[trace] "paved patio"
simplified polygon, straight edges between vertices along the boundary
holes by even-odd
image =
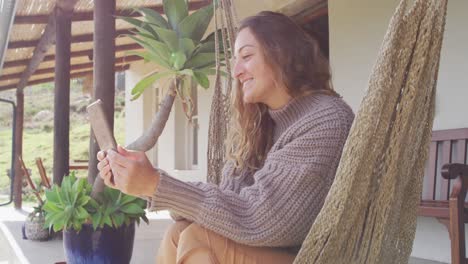
[[[27,211],[17,211],[10,207],[0,207],[0,264],[49,264],[65,260],[61,238],[42,242],[26,240],[22,239],[21,227],[24,219],[27,215]],[[149,225],[143,222],[136,229],[134,247],[131,264],[154,264],[156,251],[167,227],[172,221],[167,212],[162,212],[157,214],[152,213],[147,214],[150,221]]]
[[[62,244],[62,240],[56,239],[43,242],[30,241],[22,239],[21,230],[21,226],[29,208],[24,211],[16,211],[10,206],[0,207],[0,264],[48,264],[65,260]],[[150,225],[142,223],[136,230],[134,249],[131,264],[155,264],[154,257],[165,230],[172,221],[167,212],[156,213],[149,213]],[[447,264],[444,263],[421,259],[414,258],[410,258],[409,264]]]

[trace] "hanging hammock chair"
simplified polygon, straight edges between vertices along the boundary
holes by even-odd
[[[447,0],[402,0],[392,18],[371,76],[366,94],[361,103],[343,151],[335,179],[320,213],[316,219],[296,258],[295,263],[408,263],[416,228],[416,214],[422,188],[423,169],[426,161],[432,128],[439,61],[446,16]],[[232,79],[226,79],[223,85],[218,73],[210,117],[208,156],[208,181],[218,183],[221,168],[224,163],[224,146],[230,114],[229,109]],[[216,28],[227,28],[219,34],[224,44],[228,42],[232,48],[237,17],[229,0],[212,1],[218,8],[215,16]],[[218,72],[220,67],[218,52],[217,66]],[[228,77],[231,71],[227,63]]]

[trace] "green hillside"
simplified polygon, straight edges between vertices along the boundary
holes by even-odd
[[[53,149],[53,91],[52,84],[47,84],[25,89],[25,116],[23,146],[23,159],[32,173],[33,179],[39,180],[39,176],[35,161],[36,156],[42,158],[49,177],[52,177]],[[86,119],[85,108],[90,102],[89,96],[83,95],[80,82],[74,81],[71,88],[70,103],[70,159],[88,159],[88,153],[90,126]],[[9,179],[6,171],[10,168],[11,160],[11,129],[12,123],[11,110],[9,105],[1,104],[0,110],[0,194],[4,194],[8,192]],[[117,142],[123,143],[125,139],[124,114],[124,95],[123,91],[117,91],[116,96],[116,110],[114,123],[115,135]],[[14,91],[0,93],[0,98],[9,99],[14,99]],[[80,171],[78,175],[87,176],[87,171]]]

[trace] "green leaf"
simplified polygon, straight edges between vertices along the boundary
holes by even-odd
[[[59,197],[56,191],[56,189],[59,187],[55,185],[51,190],[47,190],[45,191],[46,199],[49,203],[49,201],[53,203],[60,203]]]
[[[57,222],[52,225],[53,227],[54,232],[59,232],[59,231],[64,229],[64,222],[62,221],[58,222]]]
[[[178,72],[181,76],[182,75],[193,76],[193,70],[191,69],[185,69]]]
[[[100,228],[102,217],[102,213],[100,211],[96,212],[97,213],[91,215],[92,224],[95,231],[99,226]]]
[[[168,60],[170,56],[171,53],[171,49],[164,43],[144,35],[140,35],[140,36],[142,40],[145,44],[145,48],[153,51],[158,54],[158,55],[164,59]]]
[[[194,77],[198,84],[200,84],[203,88],[208,89],[210,85],[209,79],[208,79],[207,75],[202,72],[198,71],[194,71]]]
[[[59,211],[61,212],[51,212],[46,214],[45,219],[46,223],[53,224],[58,220],[64,217],[64,215],[63,211]]]
[[[87,204],[88,205],[92,208],[97,209],[99,209],[99,205],[93,198],[89,197],[90,198]]]
[[[119,190],[107,187],[105,188],[105,192],[109,194],[110,201],[116,201],[119,197],[121,192]]]
[[[213,53],[199,53],[195,55],[195,56],[191,58],[185,63],[184,68],[204,68],[209,66],[212,65],[214,66],[216,60],[215,58],[215,54]]]
[[[138,56],[144,59],[145,62],[149,62],[152,61],[150,53],[146,51],[128,51],[124,53],[129,56],[134,55]]]
[[[81,196],[80,196],[76,204],[76,206],[83,206],[87,205],[87,204],[91,199],[91,197],[83,195]]]
[[[125,215],[122,213],[117,213],[113,215],[114,222],[116,226],[120,226],[124,223]]]
[[[147,201],[143,199],[139,198],[138,197],[136,201],[138,205],[142,208],[146,208],[147,204]]]
[[[207,29],[210,22],[213,16],[213,6],[211,4],[199,9],[183,19],[180,23],[178,32],[181,37],[193,39],[192,40],[197,43],[200,42]]]
[[[149,8],[142,7],[140,8],[136,8],[135,10],[144,16],[145,19],[149,22],[157,25],[160,27],[167,28],[169,27],[168,23],[164,17],[159,13]]]
[[[63,208],[57,205],[57,204],[47,200],[42,209],[49,214],[50,213],[54,213],[63,211]]]
[[[188,16],[188,7],[185,1],[183,0],[164,0],[163,2],[164,12],[166,15],[169,21],[170,26],[176,31],[178,31],[178,26],[181,21],[186,17]]]
[[[123,206],[119,209],[123,212],[129,214],[143,214],[144,212],[144,211],[141,207],[136,204],[128,204]]]
[[[142,33],[146,33],[155,37],[156,38],[158,38],[158,36],[156,32],[154,30],[152,26],[138,19],[133,18],[129,17],[116,17],[120,19],[121,19],[130,24],[134,26],[138,31]]]
[[[215,42],[213,41],[208,41],[206,42],[200,43],[197,47],[196,52],[199,53],[214,53],[215,51]]]
[[[172,53],[171,58],[171,62],[173,66],[176,70],[180,70],[184,65],[186,61],[186,55],[182,52],[178,52]]]
[[[195,48],[194,42],[190,39],[186,38],[182,38],[180,39],[179,40],[179,50],[181,50],[185,54],[187,58],[191,57],[193,52],[194,52]]]
[[[73,223],[73,227],[75,231],[76,230],[78,233],[82,228],[82,224],[78,222],[74,222],[76,223]]]
[[[71,191],[72,187],[72,176],[70,175],[71,176],[67,176],[63,178],[61,187],[64,192],[68,192]]]
[[[103,223],[109,226],[109,227],[113,227],[113,225],[111,219],[109,215],[105,215],[103,218]]]
[[[134,100],[138,98],[143,92],[146,88],[148,88],[151,84],[160,79],[169,75],[174,74],[171,72],[156,72],[146,77],[137,83],[135,87],[132,90],[131,94],[133,95],[132,100]]]
[[[160,28],[155,28],[155,30],[159,37],[168,47],[172,52],[174,52],[178,51],[179,47],[179,43],[178,42],[179,40],[176,32],[172,30]]]
[[[150,61],[158,65],[167,69],[172,69],[172,67],[169,62],[170,57],[170,53],[169,51],[167,56],[164,50],[162,49],[157,49],[156,45],[154,43],[150,44],[134,36],[128,36],[134,40],[144,48],[147,50],[145,52],[140,54],[142,56],[149,61]],[[161,43],[159,43],[163,45],[165,44]]]
[[[81,206],[76,208],[76,214],[77,218],[81,219],[85,219],[89,217],[89,215],[87,211],[82,207]]]
[[[120,205],[124,205],[134,201],[138,199],[137,197],[125,194],[124,194],[121,199],[120,204]]]

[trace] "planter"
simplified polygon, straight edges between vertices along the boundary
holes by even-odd
[[[27,239],[32,240],[46,241],[49,237],[49,232],[48,230],[44,228],[45,221],[44,217],[40,216],[35,216],[32,220],[28,217],[24,224],[24,234]]]
[[[63,232],[63,242],[66,258],[68,264],[86,264],[90,263],[109,264],[126,264],[130,263],[133,249],[135,230],[135,224],[133,223],[128,226],[122,226],[118,229],[114,229],[107,226],[101,229],[94,231],[91,225],[84,225],[82,229],[79,233],[73,230],[67,230]]]

